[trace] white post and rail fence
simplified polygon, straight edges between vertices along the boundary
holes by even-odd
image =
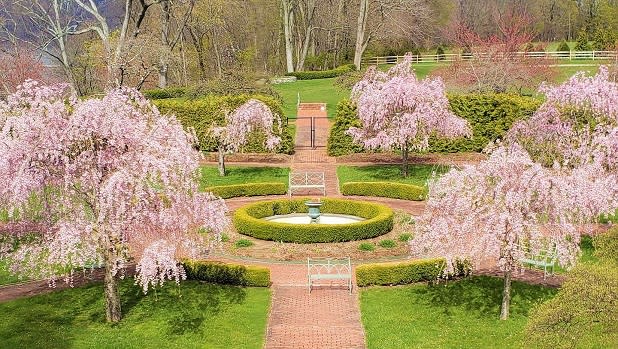
[[[515,57],[553,60],[567,60],[571,61],[576,60],[618,60],[618,51],[537,51],[523,51],[519,52],[509,53]],[[482,58],[488,55],[483,53],[447,53],[443,54],[426,54],[413,56],[413,63],[426,63],[449,62],[470,59],[474,57],[478,57]],[[363,58],[362,65],[372,65],[395,64],[401,62],[405,56],[379,56],[375,57]]]

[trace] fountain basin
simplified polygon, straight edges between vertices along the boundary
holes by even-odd
[[[317,224],[347,224],[359,222],[366,220],[366,219],[361,217],[350,215],[336,214],[322,213],[317,220]],[[291,224],[308,224],[312,223],[313,218],[306,214],[300,213],[293,213],[295,214],[278,215],[267,217],[262,218],[262,219],[273,222]]]
[[[368,239],[388,233],[393,228],[393,211],[387,206],[376,203],[356,200],[336,199],[325,198],[321,200],[320,215],[317,222],[312,223],[309,214],[309,208],[306,204],[307,198],[283,199],[267,201],[262,201],[246,205],[236,210],[232,220],[235,228],[238,233],[259,239],[276,241],[280,242],[307,243],[341,242]],[[325,216],[330,216],[326,221],[320,220]]]

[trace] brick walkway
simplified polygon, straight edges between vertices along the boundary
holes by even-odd
[[[358,296],[355,291],[350,295],[346,287],[338,284],[314,288],[310,294],[307,288],[306,274],[307,270],[305,265],[282,264],[270,265],[273,291],[272,306],[268,324],[265,349],[274,349],[295,348],[299,349],[308,348],[365,348],[364,331],[360,321],[360,314],[358,302]]]
[[[318,287],[309,294],[306,277],[307,273],[306,265],[290,264],[270,264],[273,295],[265,348],[274,349],[332,348],[353,349],[365,347],[364,331],[360,320],[360,311],[356,292],[350,295],[347,289],[335,281],[327,287]],[[335,160],[327,156],[325,146],[330,124],[326,116],[326,109],[323,103],[300,104],[298,111],[298,117],[314,117],[315,137],[315,148],[311,148],[311,119],[297,119],[296,124],[296,136],[295,153],[291,162],[291,169],[295,171],[312,172],[324,172],[325,176],[326,196],[339,196]],[[245,203],[249,200],[235,201],[227,204],[232,211],[237,205]],[[315,190],[300,194],[317,195]]]

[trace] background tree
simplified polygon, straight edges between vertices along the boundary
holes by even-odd
[[[198,192],[196,178],[200,154],[192,148],[194,137],[186,133],[176,118],[161,115],[155,107],[136,91],[125,89],[111,91],[102,98],[82,100],[67,91],[67,85],[40,86],[35,82],[29,81],[5,102],[0,103],[0,187],[0,204],[13,213],[34,198],[44,208],[37,220],[42,227],[41,235],[36,243],[24,245],[10,256],[13,271],[34,277],[50,279],[50,283],[63,276],[69,283],[75,270],[84,269],[88,265],[103,265],[105,270],[104,283],[107,320],[113,322],[121,320],[121,308],[118,281],[129,263],[136,263],[136,283],[142,285],[144,292],[171,279],[178,282],[186,277],[179,260],[183,257],[195,257],[205,250],[199,229],[206,229],[217,237],[226,224],[226,208],[222,199],[217,199],[210,194]],[[19,220],[30,219],[21,214]]]
[[[470,260],[476,269],[485,266],[499,267],[505,277],[500,319],[507,319],[509,314],[511,281],[512,275],[520,266],[519,260],[524,257],[523,245],[527,246],[531,254],[539,254],[540,249],[552,249],[555,245],[559,264],[565,266],[573,265],[579,251],[580,234],[577,224],[595,221],[600,213],[609,212],[617,194],[614,179],[599,177],[596,168],[585,168],[572,173],[548,169],[533,161],[522,148],[515,144],[496,148],[488,159],[475,166],[470,166],[463,169],[453,169],[442,177],[430,183],[426,210],[417,222],[417,233],[411,246],[413,255],[445,257],[447,261],[447,272],[453,272],[456,260]],[[603,191],[612,195],[597,195]]]
[[[281,127],[281,121],[279,116],[274,114],[263,102],[253,99],[251,99],[232,112],[226,115],[226,126],[213,127],[211,131],[218,141],[218,166],[220,175],[225,177],[225,165],[224,158],[226,153],[238,151],[241,147],[247,143],[249,134],[255,131],[259,131],[264,132],[266,136],[265,143],[267,149],[272,150],[280,143],[281,139],[273,134],[273,127]]]
[[[18,86],[28,79],[46,80],[51,78],[49,73],[45,67],[29,52],[23,49],[18,49],[12,52],[0,53],[0,66],[3,67],[0,71],[0,82],[4,95],[15,92]]]
[[[428,142],[431,135],[452,138],[463,136],[469,136],[471,132],[467,121],[456,116],[450,111],[444,85],[439,78],[418,80],[411,66],[413,58],[412,54],[407,54],[402,62],[398,64],[385,73],[378,71],[374,66],[369,69],[363,79],[354,86],[351,96],[357,105],[358,113],[362,126],[350,128],[348,132],[356,142],[361,144],[370,149],[401,149],[403,157],[403,175],[408,176],[408,151],[422,152],[428,148]]]
[[[462,22],[455,24],[453,42],[460,47],[464,48],[470,55],[454,62],[451,66],[442,69],[439,74],[444,76],[446,81],[458,88],[468,89],[477,92],[505,92],[509,91],[520,93],[527,88],[536,88],[540,82],[550,80],[555,73],[555,68],[551,68],[551,61],[534,59],[518,53],[524,49],[525,45],[533,41],[534,35],[531,29],[532,18],[526,13],[515,7],[510,7],[501,12],[495,12],[496,19],[497,33],[484,37],[474,31]]]
[[[378,36],[382,36],[414,38],[417,44],[421,44],[428,34],[427,26],[430,21],[431,13],[430,8],[425,1],[411,0],[360,0],[359,9],[356,26],[356,33],[354,55],[354,63],[360,71],[362,57],[371,40]]]

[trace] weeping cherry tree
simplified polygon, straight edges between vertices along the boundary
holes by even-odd
[[[211,132],[218,141],[218,167],[220,176],[225,176],[225,153],[236,152],[247,143],[249,134],[256,131],[260,131],[264,132],[266,136],[265,145],[268,150],[274,150],[282,140],[273,133],[273,126],[281,128],[281,122],[280,117],[272,112],[267,105],[260,101],[255,99],[250,99],[233,112],[226,115],[226,125],[211,128]]]
[[[349,128],[348,132],[357,143],[363,144],[366,149],[401,149],[403,157],[403,175],[408,176],[408,156],[410,151],[422,152],[428,149],[430,136],[435,135],[440,137],[453,138],[464,136],[470,136],[471,132],[467,121],[453,114],[449,109],[449,104],[445,92],[445,86],[440,78],[418,80],[411,66],[413,59],[412,54],[407,54],[401,63],[397,64],[387,72],[380,72],[374,67],[369,68],[364,78],[353,87],[352,98],[356,103],[358,108],[358,113],[362,126]]]
[[[524,249],[533,254],[539,254],[541,249],[556,248],[558,264],[567,267],[573,264],[579,252],[580,232],[578,228],[583,223],[593,222],[599,214],[607,212],[615,205],[618,192],[615,180],[610,177],[599,176],[598,166],[592,165],[566,171],[559,168],[547,168],[538,163],[533,162],[528,153],[517,144],[497,147],[488,158],[477,165],[452,170],[442,177],[430,183],[426,210],[418,222],[418,232],[411,246],[413,256],[445,257],[447,262],[445,273],[452,273],[457,260],[469,260],[476,270],[481,267],[498,267],[504,274],[504,285],[500,319],[507,319],[509,314],[511,280],[513,272],[521,267],[519,262],[524,256]]]
[[[549,167],[555,163],[572,168],[595,162],[603,165],[604,169],[611,172],[618,170],[618,95],[618,84],[610,79],[606,66],[601,66],[595,76],[589,77],[583,72],[578,72],[560,86],[542,85],[538,91],[545,94],[545,101],[531,118],[515,123],[507,135],[507,141],[520,143],[530,154],[533,159]]]
[[[27,81],[5,101],[0,103],[0,206],[8,208],[10,213],[17,212],[33,200],[40,203],[43,213],[36,218],[41,234],[37,241],[23,245],[7,257],[14,272],[37,278],[47,278],[52,285],[59,277],[70,283],[75,272],[96,264],[104,267],[104,289],[107,321],[114,322],[121,320],[121,305],[118,284],[129,263],[135,263],[135,282],[146,292],[170,279],[178,283],[187,277],[179,259],[200,256],[209,248],[200,231],[211,232],[216,239],[227,224],[225,203],[211,194],[198,192],[196,179],[200,155],[194,148],[195,137],[185,132],[175,117],[161,115],[154,106],[134,89],[114,89],[101,98],[79,99],[65,85],[43,86],[33,81]],[[24,220],[30,218],[21,215],[13,219]]]

